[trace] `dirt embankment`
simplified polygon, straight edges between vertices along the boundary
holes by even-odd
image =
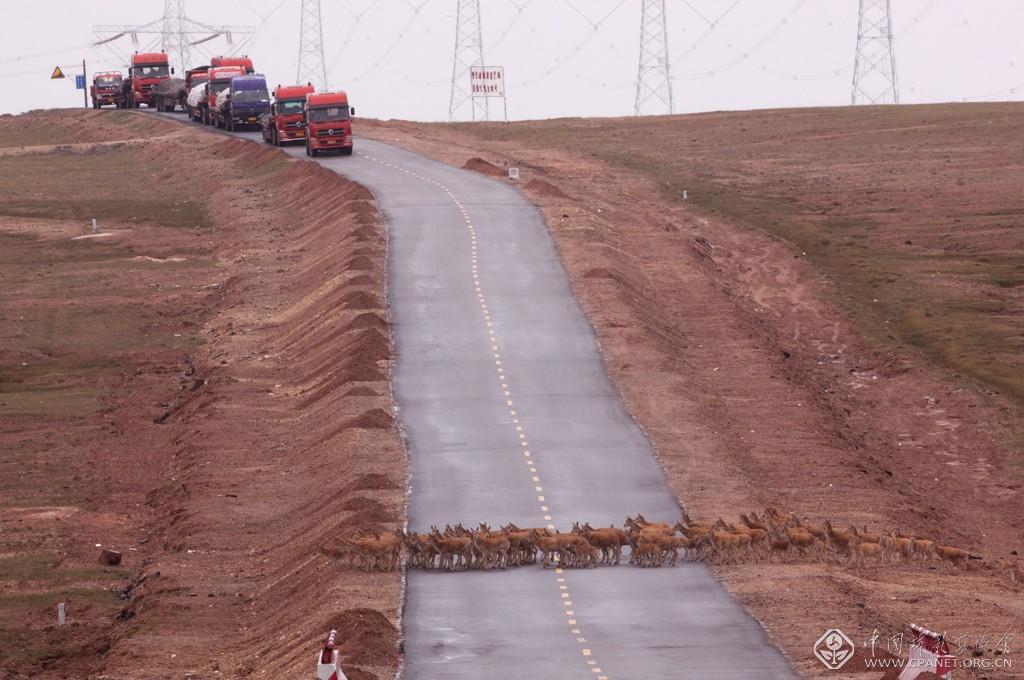
[[[1024,622],[1024,598],[995,563],[1024,551],[1019,527],[1024,515],[1024,476],[1017,437],[1023,424],[1019,404],[919,349],[940,346],[946,337],[922,337],[913,345],[884,342],[891,317],[864,310],[859,297],[866,289],[887,302],[899,296],[886,288],[845,279],[828,266],[835,253],[808,258],[776,232],[714,208],[771,195],[773,222],[806,218],[806,207],[786,215],[777,206],[803,206],[819,199],[814,189],[837,168],[851,185],[835,207],[850,221],[883,215],[897,186],[909,188],[904,205],[921,233],[903,237],[901,221],[883,220],[849,232],[849,247],[863,267],[886,268],[900,260],[890,253],[882,266],[864,253],[908,240],[923,248],[925,224],[943,224],[946,203],[927,200],[940,163],[911,163],[916,152],[931,159],[930,145],[941,143],[956,159],[977,149],[963,147],[956,116],[966,124],[975,114],[966,110],[916,113],[948,117],[940,137],[888,131],[887,110],[867,110],[829,115],[818,112],[763,112],[633,120],[573,120],[466,126],[362,122],[363,134],[409,147],[458,166],[519,167],[525,192],[542,207],[577,294],[597,331],[608,368],[632,413],[649,434],[675,491],[694,518],[735,520],[738,513],[769,506],[813,521],[894,530],[962,547],[986,559],[952,572],[930,562],[880,566],[825,563],[716,565],[723,582],[762,623],[800,671],[810,677],[838,677],[810,655],[815,640],[828,628],[841,628],[862,647],[877,629],[883,644],[913,621],[944,632],[992,660],[1006,633],[1017,664]],[[974,167],[957,190],[959,215],[980,214],[979,222],[959,221],[955,240],[992,248],[989,216],[996,186],[976,177]],[[1014,159],[1012,150],[1001,151],[1008,123],[1005,115],[987,131],[972,127],[972,145],[984,142],[987,173]],[[929,291],[946,286],[962,294],[961,269],[937,269],[930,275]],[[852,127],[879,136],[867,149],[839,133]],[[704,184],[678,184],[678,164],[694,165]],[[714,180],[715,205],[694,203],[693,193]],[[907,158],[897,178],[883,159],[896,149]],[[883,199],[865,187],[900,180]],[[1005,344],[993,356],[1009,365],[1018,360]],[[919,276],[921,259],[890,276]],[[813,144],[794,121],[823,131]],[[956,305],[952,298],[938,296],[935,305]],[[985,191],[972,191],[973,181],[982,181]],[[1006,315],[993,323],[1018,323]],[[900,296],[915,287],[900,283]]]
[[[64,112],[0,119],[0,137],[8,147],[35,146],[34,152],[0,160],[18,171],[0,173],[0,274],[5,292],[0,304],[0,446],[7,452],[0,464],[0,667],[11,677],[296,677],[309,672],[310,659],[326,631],[337,626],[350,677],[390,677],[398,666],[397,619],[401,585],[398,573],[367,574],[346,569],[334,556],[341,537],[399,526],[404,512],[404,451],[393,419],[389,385],[390,333],[386,304],[385,234],[369,192],[309,162],[291,162],[279,152],[130,114],[124,123],[107,120],[123,112]],[[96,145],[57,150],[25,132],[35,125],[74,129]],[[115,143],[121,124],[153,136],[145,145]],[[123,552],[120,567],[97,565],[97,544]],[[69,625],[56,627],[56,602],[67,601]],[[99,216],[99,234],[91,234],[90,217]]]

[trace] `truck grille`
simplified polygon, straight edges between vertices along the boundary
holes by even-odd
[[[335,128],[322,130],[317,131],[317,137],[322,138],[342,138],[346,136],[346,131],[342,128]]]

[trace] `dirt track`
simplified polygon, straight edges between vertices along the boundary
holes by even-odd
[[[717,209],[735,195],[764,190],[759,183],[776,168],[786,168],[785,180],[771,195],[777,205],[818,200],[812,179],[838,166],[860,187],[882,180],[872,173],[871,148],[856,164],[838,162],[845,148],[841,136],[823,134],[818,141],[784,113],[713,114],[675,119],[543,122],[475,127],[362,122],[363,134],[408,146],[459,166],[503,175],[506,164],[523,170],[523,187],[543,208],[577,292],[601,340],[606,362],[633,415],[650,434],[678,495],[694,517],[734,519],[737,513],[769,506],[818,521],[830,518],[840,527],[855,523],[886,531],[895,528],[969,549],[985,557],[984,565],[949,573],[933,564],[849,568],[830,564],[718,565],[719,575],[807,676],[843,677],[829,672],[810,656],[811,645],[826,628],[839,627],[863,645],[876,628],[883,640],[915,621],[975,644],[982,635],[983,658],[994,658],[997,640],[1006,632],[1022,640],[1024,598],[994,565],[1024,549],[1018,532],[1023,512],[1018,405],[912,347],[884,343],[885,316],[858,312],[859,301],[845,302],[857,290],[819,259],[808,260],[793,245]],[[716,181],[714,202],[685,204],[664,190],[674,155],[693,160],[685,140],[701,139],[699,166]],[[1006,110],[991,131],[976,133],[971,149],[997,167],[1008,124]],[[878,130],[883,150],[897,143],[883,111],[843,114],[848,126]],[[956,149],[957,114],[966,122],[972,114],[967,108],[944,112],[914,111],[906,106],[899,116],[944,115],[944,143]],[[875,214],[881,204],[868,188],[843,205],[846,220]],[[927,192],[936,165],[902,166],[901,186]],[[960,193],[961,212],[983,214],[992,194],[973,191],[969,177]],[[918,225],[941,219],[943,207],[926,200],[903,205]],[[902,222],[880,222],[868,245],[877,250],[896,239]],[[903,155],[935,143],[935,137],[898,138]],[[994,353],[999,361],[1016,361],[1008,345]],[[990,229],[982,224],[975,233],[987,244]],[[959,228],[956,239],[970,242],[972,231]],[[948,297],[933,296],[937,304],[953,304]],[[955,271],[949,285],[962,291]],[[772,212],[772,220],[797,219]],[[725,132],[743,127],[743,138]]]
[[[309,163],[288,163],[281,153],[125,113],[53,112],[0,120],[0,146],[8,147],[0,195],[0,275],[3,287],[0,374],[0,532],[0,665],[7,677],[243,677],[259,670],[277,678],[307,674],[311,653],[327,629],[338,627],[351,678],[391,677],[398,664],[396,621],[401,586],[397,574],[360,574],[342,568],[334,557],[339,537],[398,524],[403,514],[405,453],[392,419],[389,383],[390,341],[384,277],[385,236],[373,200],[365,190]],[[96,564],[97,543],[123,551],[124,565],[108,569]],[[56,601],[68,601],[70,626],[55,627]],[[95,214],[105,235],[93,237],[87,225]],[[130,140],[151,136],[144,146]]]

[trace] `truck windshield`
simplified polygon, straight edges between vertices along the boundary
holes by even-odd
[[[218,94],[228,87],[230,84],[230,80],[219,81],[215,80],[208,83],[208,87],[211,94]]]
[[[277,103],[278,113],[282,115],[289,115],[301,113],[304,105],[304,100],[298,99],[291,100],[279,100]]]
[[[349,108],[346,104],[345,106],[337,106],[314,108],[309,109],[308,114],[308,118],[310,122],[323,122],[343,120],[348,120],[350,117],[349,112]]]
[[[169,65],[136,65],[133,70],[136,78],[148,78],[165,77],[169,75]]]
[[[122,80],[120,77],[106,76],[108,77],[100,77],[96,78],[95,82],[96,86],[105,87],[117,86],[121,84]]]
[[[252,90],[241,90],[233,92],[233,99],[236,103],[243,102],[269,102],[269,92],[265,89],[254,89]]]

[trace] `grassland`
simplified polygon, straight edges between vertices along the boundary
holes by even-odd
[[[1024,405],[1024,212],[1019,203],[1019,189],[1024,172],[1021,104],[835,109],[718,113],[621,121],[567,119],[507,125],[460,125],[460,132],[483,139],[572,151],[648,177],[673,201],[682,200],[684,190],[692,206],[786,240],[798,256],[809,258],[833,283],[836,296],[866,336],[886,346],[921,352],[955,374],[968,376]]]

